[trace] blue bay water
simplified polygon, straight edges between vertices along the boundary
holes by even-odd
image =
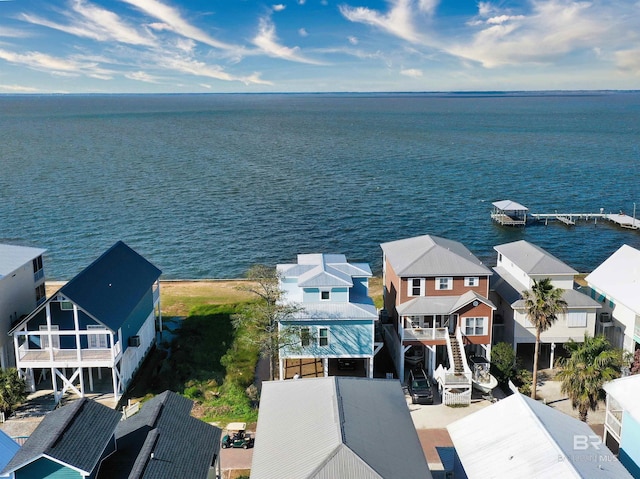
[[[537,212],[632,212],[634,201],[640,203],[640,93],[472,95],[468,94],[238,95],[0,96],[0,242],[46,247],[45,266],[49,279],[69,279],[120,238],[161,268],[166,278],[240,277],[254,263],[294,262],[297,252],[343,252],[352,261],[368,261],[379,274],[381,262],[379,243],[421,234],[432,234],[458,240],[489,265],[495,264],[494,245],[523,238],[536,243],[580,271],[590,271],[624,243],[640,248],[640,233],[604,224],[554,225],[509,229],[492,224],[489,216],[492,201],[510,198]]]

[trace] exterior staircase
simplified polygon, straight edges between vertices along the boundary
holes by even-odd
[[[455,333],[449,333],[451,347],[453,363],[454,373],[465,373],[464,362],[461,352],[461,347]]]

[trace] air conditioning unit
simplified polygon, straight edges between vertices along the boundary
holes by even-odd
[[[131,347],[139,347],[140,345],[140,337],[136,335],[137,336],[133,336],[129,337],[128,341],[128,345]]]
[[[602,327],[608,327],[613,325],[611,318],[610,313],[606,312],[603,312],[599,314],[599,322]]]

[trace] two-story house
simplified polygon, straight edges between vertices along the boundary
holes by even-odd
[[[46,299],[45,290],[45,280],[43,264],[43,249],[5,244],[0,244],[0,368],[15,367],[13,343],[7,333],[19,320],[31,312]]]
[[[116,403],[125,390],[156,338],[156,320],[161,330],[159,299],[159,278],[161,271],[120,240],[27,316],[16,324],[10,332],[13,336],[16,362],[19,373],[25,377],[31,389],[35,390],[36,377],[43,378],[50,371],[53,391],[57,402],[69,390],[82,397],[85,392],[85,381],[89,381],[89,389],[93,390],[95,372],[100,379],[104,370],[110,374]]]
[[[599,315],[596,332],[605,335],[612,346],[622,348],[632,353],[640,347],[640,250],[627,245],[623,245],[591,273],[584,278],[590,289],[591,297],[602,304],[602,310]]]
[[[425,235],[381,244],[383,259],[384,305],[394,326],[393,335],[385,333],[385,339],[400,378],[405,378],[405,359],[411,367],[416,357],[420,359],[429,374],[435,376],[443,387],[444,374],[450,373],[447,383],[455,382],[456,377],[468,376],[460,380],[464,383],[451,389],[463,390],[470,400],[469,368],[466,361],[465,352],[490,359],[492,324],[494,306],[488,298],[490,270],[460,242],[430,235]]]
[[[605,424],[603,440],[607,447],[618,454],[619,460],[635,478],[640,478],[640,375],[630,375],[604,384],[604,389],[607,394]]]
[[[497,256],[497,264],[494,270],[496,274],[492,281],[492,290],[495,294],[494,301],[497,307],[496,316],[500,314],[500,323],[504,329],[500,334],[496,334],[499,340],[511,343],[518,355],[532,362],[536,335],[535,327],[528,320],[522,293],[532,287],[534,281],[550,278],[553,286],[563,290],[562,297],[567,304],[567,312],[557,315],[557,321],[546,331],[541,334],[540,354],[541,364],[545,367],[553,367],[556,347],[570,340],[582,343],[585,333],[594,336],[597,309],[601,306],[586,294],[574,289],[574,279],[578,272],[543,249],[524,240],[494,246]]]
[[[295,264],[277,264],[283,304],[295,305],[295,312],[279,321],[279,329],[282,335],[296,331],[300,338],[294,342],[286,340],[280,351],[279,364],[280,379],[285,379],[293,375],[287,363],[303,359],[313,359],[321,362],[324,377],[329,375],[348,359],[350,368],[354,370],[354,375],[361,373],[368,377],[373,377],[373,358],[382,345],[375,345],[375,323],[377,319],[377,312],[372,300],[368,295],[368,280],[372,275],[369,265],[362,263],[348,263],[343,254],[299,254]]]

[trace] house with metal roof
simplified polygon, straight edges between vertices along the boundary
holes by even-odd
[[[373,358],[382,346],[382,342],[375,344],[375,326],[378,316],[372,300],[368,295],[368,281],[372,274],[369,265],[365,263],[349,263],[343,254],[299,254],[296,263],[276,265],[282,292],[282,303],[294,306],[293,311],[279,321],[280,337],[287,337],[280,351],[279,368],[280,378],[285,379],[301,374],[300,364],[305,360],[316,361],[318,374],[333,375],[339,368],[348,367],[350,374],[373,377]]]
[[[640,345],[640,250],[627,245],[623,245],[585,278],[590,290],[591,297],[600,303],[602,307],[597,324],[597,333],[605,335],[612,345],[633,353]]]
[[[174,478],[207,479],[210,473],[221,477],[221,473],[219,457],[221,429],[190,416],[194,401],[170,391],[166,391],[144,403],[139,412],[126,420],[119,422],[115,429],[116,452],[103,461],[97,479],[157,479]]]
[[[605,384],[604,389],[607,395],[606,400],[606,407],[605,426],[603,440],[608,447],[617,454],[620,461],[636,479],[640,478],[640,375],[631,375],[614,380]]]
[[[496,341],[505,341],[511,343],[518,354],[524,357],[533,358],[533,348],[537,331],[527,318],[522,292],[532,287],[535,281],[550,278],[553,286],[563,290],[562,298],[567,302],[567,312],[558,315],[555,323],[546,331],[541,333],[540,354],[541,364],[547,364],[543,367],[553,367],[556,347],[570,340],[582,343],[585,333],[594,336],[597,313],[601,305],[579,289],[574,289],[577,271],[540,247],[524,240],[494,246],[497,256],[497,262],[491,284],[492,298],[497,306],[494,336]]]
[[[116,450],[116,446],[113,432],[122,417],[121,413],[91,400],[83,398],[63,407],[49,412],[31,435],[6,466],[0,474],[6,475],[13,474],[16,479],[28,478],[35,479],[59,477],[72,478],[95,478],[102,461]]]
[[[471,371],[467,363],[467,353],[490,359],[494,304],[488,299],[490,270],[460,242],[431,235],[425,235],[381,244],[383,259],[384,304],[392,324],[384,327],[385,342],[391,354],[400,378],[405,378],[405,371],[419,363],[436,379],[443,394],[443,400],[447,405],[459,402],[467,404],[471,401]]]
[[[104,371],[110,374],[115,404],[119,400],[156,338],[156,328],[161,329],[161,320],[159,304],[159,278],[161,271],[120,240],[27,316],[16,324],[10,332],[13,336],[17,368],[33,391],[36,387],[36,378],[43,379],[50,372],[51,385],[57,402],[68,390],[83,398],[87,381],[90,390],[94,390],[94,374],[101,378]]]
[[[290,478],[303,479],[307,478],[394,479],[428,479],[432,477],[408,409],[400,383],[396,380],[343,377],[323,377],[263,383],[251,472],[252,479]]]
[[[454,422],[447,427],[457,454],[469,479],[502,478],[534,479],[542,478],[631,479],[631,475],[587,424],[542,403],[520,394],[516,393]]]
[[[22,318],[30,313],[45,300],[45,279],[42,256],[46,250],[36,248],[4,244],[0,244],[0,367],[4,369],[15,366],[13,342],[7,334],[14,325]]]

